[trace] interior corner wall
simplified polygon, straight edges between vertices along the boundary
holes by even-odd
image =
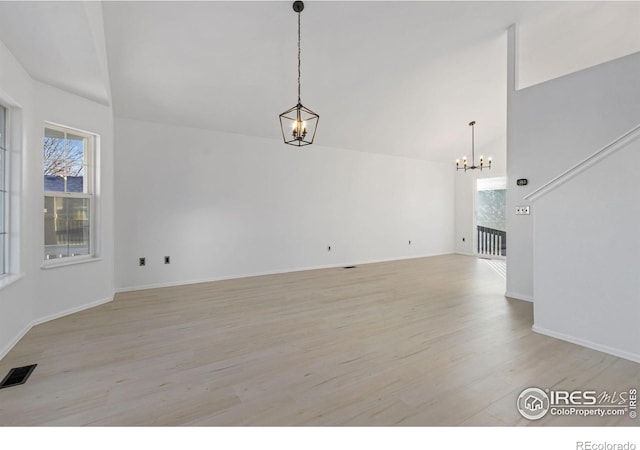
[[[15,200],[10,213],[19,215],[16,225],[10,229],[11,242],[16,243],[10,250],[19,262],[18,267],[11,267],[12,284],[0,286],[0,359],[4,356],[33,325],[112,299],[114,290],[113,233],[113,128],[112,109],[32,80],[25,70],[0,41],[0,100],[10,105],[10,115],[18,113],[21,117],[20,146],[11,148],[13,163],[20,163],[20,185],[12,187],[11,197]],[[101,139],[100,165],[101,241],[102,245],[100,261],[42,270],[44,238],[42,209],[44,189],[42,175],[43,160],[42,147],[45,120],[99,134]],[[12,169],[13,180],[18,179]]]
[[[515,206],[529,204],[524,197],[640,123],[640,86],[637,81],[640,70],[640,52],[524,89],[508,92],[507,142],[508,154],[507,226],[508,244],[507,292],[516,297],[535,300],[533,259],[534,255],[533,230],[533,216],[537,213],[533,205],[530,216],[515,216]],[[526,178],[529,182],[527,186],[513,186],[515,179]]]
[[[313,145],[304,149],[288,146],[277,140],[116,118],[115,123],[116,149],[116,284],[118,291],[290,271],[450,253],[453,249],[454,209],[454,174],[449,165]],[[137,265],[140,257],[147,258],[144,268]],[[164,256],[170,256],[170,264],[164,265]]]

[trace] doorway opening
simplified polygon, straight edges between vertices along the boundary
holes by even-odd
[[[496,178],[481,178],[477,179],[476,188],[476,212],[475,216],[476,224],[476,249],[477,255],[484,258],[501,259],[506,258],[507,252],[506,217],[506,177],[498,177]]]

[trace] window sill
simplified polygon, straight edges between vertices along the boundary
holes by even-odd
[[[98,257],[86,257],[70,260],[54,261],[56,260],[45,262],[41,267],[42,270],[46,270],[75,265],[94,262],[102,261],[102,258]]]
[[[25,275],[21,274],[8,274],[0,276],[0,290],[5,288],[21,279]]]

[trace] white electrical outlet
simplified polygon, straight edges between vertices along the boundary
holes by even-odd
[[[515,207],[516,215],[530,215],[530,206],[518,206],[516,208]]]

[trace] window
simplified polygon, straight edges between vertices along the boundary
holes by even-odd
[[[44,163],[43,167],[44,185],[44,260],[48,261],[69,258],[83,259],[94,254],[95,242],[93,228],[95,204],[94,199],[94,178],[95,135],[63,127],[46,124],[44,136]]]
[[[6,115],[6,109],[0,106],[0,275],[5,275],[8,271],[8,222],[8,205],[9,201],[8,192],[8,172],[9,168],[7,163],[8,155],[6,147]]]

